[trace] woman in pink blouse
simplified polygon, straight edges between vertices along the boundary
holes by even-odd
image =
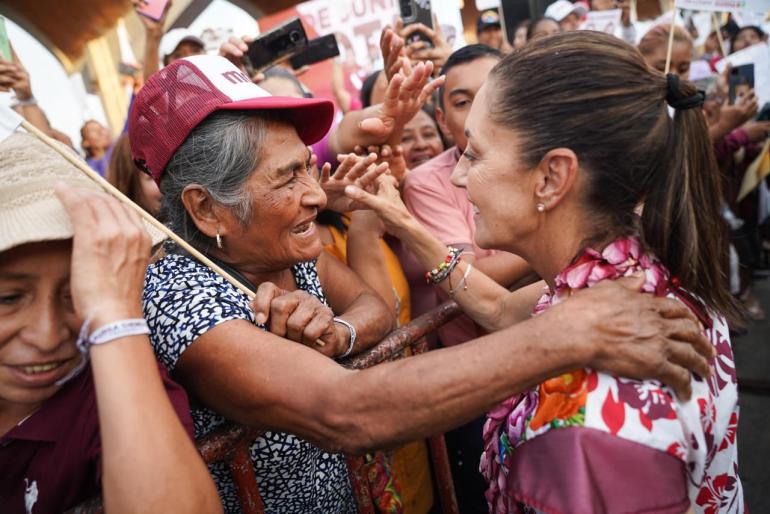
[[[587,368],[565,372],[503,402],[488,414],[480,469],[490,483],[487,496],[491,512],[694,512],[698,513],[743,512],[742,488],[737,475],[737,382],[727,323],[739,318],[720,261],[724,249],[718,173],[701,108],[703,97],[691,84],[648,68],[638,51],[617,38],[584,30],[537,40],[502,60],[479,92],[465,125],[469,143],[452,180],[465,186],[477,212],[477,245],[516,253],[526,259],[548,286],[533,310],[535,316],[583,288],[624,276],[643,275],[645,293],[680,299],[698,317],[714,348],[711,377],[691,376],[692,398],[683,401],[661,382],[632,380]],[[461,261],[439,286],[449,291],[475,320],[491,331],[510,325],[524,295],[504,291],[470,265]],[[392,233],[402,238],[429,269],[448,252],[409,217],[391,185],[383,180],[376,196],[351,187],[347,193],[378,211]],[[680,347],[675,358],[686,359],[690,349]]]

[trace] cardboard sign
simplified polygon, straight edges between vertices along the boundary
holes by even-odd
[[[591,11],[586,14],[585,20],[580,27],[581,30],[590,30],[602,32],[613,35],[615,35],[621,25],[621,21],[622,11],[619,9],[612,9],[614,10],[596,11]]]
[[[699,11],[717,11],[721,12],[736,11],[740,11],[754,13],[765,13],[770,10],[770,0],[676,0],[676,8],[681,9],[689,9]]]

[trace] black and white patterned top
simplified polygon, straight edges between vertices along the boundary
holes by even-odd
[[[254,321],[254,314],[246,297],[209,268],[186,256],[171,254],[148,268],[143,295],[143,310],[151,331],[151,341],[158,359],[172,372],[180,356],[200,336],[218,324],[235,319]],[[267,513],[284,514],[306,514],[355,513],[356,509],[343,455],[328,453],[290,433],[266,432],[255,440],[250,449],[259,488]],[[225,465],[219,463],[209,466],[218,488],[225,513],[240,513],[236,490]],[[303,262],[291,268],[298,287],[326,303],[318,277],[315,262]],[[204,436],[226,421],[220,414],[199,405],[192,408],[196,439]]]

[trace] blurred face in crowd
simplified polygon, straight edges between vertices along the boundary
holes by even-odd
[[[157,185],[150,175],[138,170],[136,170],[138,177],[139,194],[138,203],[146,210],[157,217],[160,214],[162,194]]]
[[[204,47],[196,42],[187,40],[184,40],[178,44],[174,51],[170,54],[165,56],[164,61],[164,65],[168,65],[177,60],[196,55],[200,55],[204,53]]]
[[[692,57],[692,45],[688,42],[674,42],[672,49],[670,68],[670,73],[676,74],[681,80],[688,80]],[[649,53],[644,55],[645,60],[649,66],[661,72],[665,72],[666,62],[666,55],[667,49],[666,45],[658,45]]]
[[[616,8],[616,0],[591,0],[590,5],[592,10],[599,11],[610,10]]]
[[[538,21],[535,25],[532,31],[531,39],[535,39],[543,37],[546,37],[557,34],[561,32],[561,28],[559,24],[555,21],[549,18],[545,18]]]
[[[228,211],[223,211],[214,229],[222,233],[226,258],[238,269],[259,272],[285,270],[297,263],[317,258],[323,248],[315,221],[316,215],[326,206],[326,196],[320,186],[315,168],[310,166],[310,152],[291,124],[273,121],[268,124],[263,143],[263,151],[257,167],[243,186],[251,203],[251,214],[247,222],[243,223]]]
[[[19,415],[29,414],[60,389],[56,382],[67,376],[80,361],[81,355],[74,344],[81,325],[74,312],[70,295],[70,275],[71,241],[51,241],[26,244],[7,250],[0,255],[0,412]]]
[[[407,168],[412,169],[433,158],[444,150],[443,144],[436,123],[425,111],[421,110],[405,125],[401,141],[401,145],[404,150]]]
[[[280,96],[298,98],[304,98],[304,94],[293,81],[287,78],[278,76],[271,76],[259,83],[259,86],[274,96]]]
[[[761,43],[763,39],[759,32],[752,28],[745,28],[740,30],[733,43],[732,52],[736,52],[755,44]]]
[[[436,118],[443,131],[451,135],[458,148],[463,152],[466,142],[464,131],[465,122],[475,97],[493,67],[500,61],[496,57],[486,56],[472,61],[454,66],[447,72],[442,94],[443,107],[436,107]]]
[[[109,148],[112,142],[109,129],[98,122],[94,120],[86,122],[81,131],[83,148],[92,153],[97,153],[102,152]]]
[[[559,23],[561,31],[566,32],[574,31],[579,29],[580,23],[580,19],[577,14],[573,12],[568,15],[563,19]]]
[[[503,45],[503,33],[500,26],[490,26],[477,34],[478,43],[486,45],[499,50]]]
[[[514,49],[518,49],[522,48],[526,45],[527,39],[527,26],[521,26],[516,29],[514,37],[513,46]]]

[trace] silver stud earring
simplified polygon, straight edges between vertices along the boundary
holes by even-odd
[[[216,235],[216,243],[218,248],[221,249],[223,248],[222,240],[220,235],[218,232]]]
[[[540,213],[541,213],[545,212],[546,208],[545,204],[541,203],[538,203],[536,207],[537,211]]]

